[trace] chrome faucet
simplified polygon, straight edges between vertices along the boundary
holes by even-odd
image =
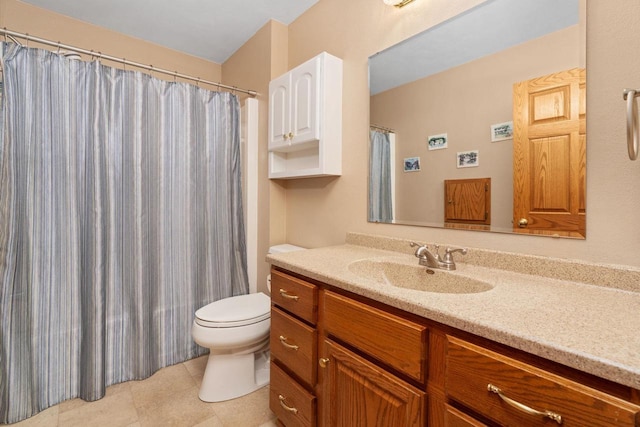
[[[468,252],[466,248],[446,248],[445,255],[441,258],[439,254],[439,245],[433,245],[434,251],[436,253],[431,252],[426,244],[422,245],[414,242],[410,242],[410,247],[417,247],[415,255],[419,260],[419,264],[428,268],[442,269],[447,270],[455,270],[456,268],[452,253],[459,252],[464,255]]]

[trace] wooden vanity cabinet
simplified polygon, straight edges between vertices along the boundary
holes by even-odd
[[[269,407],[277,416],[281,424],[288,426],[313,427],[317,425],[317,400],[315,390],[317,379],[317,343],[318,288],[314,284],[277,270],[272,270],[271,277],[272,291],[271,295],[272,303],[270,338],[271,360]]]
[[[444,425],[448,427],[487,427],[487,424],[481,422],[459,410],[447,404],[445,405],[444,420]]]
[[[426,379],[427,327],[328,290],[321,290],[322,309],[320,315],[324,338],[320,374],[323,379],[322,405],[324,425],[330,426],[357,427],[384,426],[411,427],[424,426],[426,421],[426,395],[424,388]],[[406,377],[418,386],[413,385],[401,377]]]
[[[636,405],[579,383],[512,358],[454,337],[448,337],[446,360],[446,391],[447,397],[502,425],[527,426],[560,425],[567,427],[575,426],[610,427],[635,427],[640,419],[640,407]]]
[[[327,338],[324,343],[323,371],[324,381],[324,425],[339,427],[380,427],[393,426],[420,427],[425,425],[425,392],[400,379],[377,365]]]
[[[283,426],[370,427],[432,426],[459,427],[506,426],[595,426],[640,427],[640,391],[606,381],[540,358],[358,296],[273,268],[272,273],[272,298],[270,407]],[[543,414],[523,413],[524,406]],[[560,418],[547,417],[543,411],[558,414]]]

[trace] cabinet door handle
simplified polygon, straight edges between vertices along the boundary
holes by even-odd
[[[294,138],[294,134],[291,132],[289,132],[288,137],[289,139],[293,139]]]
[[[299,346],[290,344],[287,342],[287,338],[281,335],[278,337],[282,345],[283,345],[287,348],[293,350],[298,350]]]
[[[532,408],[526,405],[516,401],[510,398],[503,394],[502,390],[498,387],[494,385],[489,383],[487,386],[487,390],[498,395],[502,401],[515,408],[521,411],[530,415],[539,416],[545,417],[555,421],[559,424],[562,424],[563,420],[561,415],[557,413],[547,410],[543,411],[539,411]]]
[[[327,367],[330,361],[330,359],[328,358],[321,358],[320,357],[319,362],[320,367],[325,368]]]
[[[279,396],[279,402],[282,408],[286,409],[285,410],[294,414],[297,414],[298,410],[297,408],[288,406],[285,402],[286,398],[284,396],[280,395]]]
[[[279,292],[282,297],[288,299],[296,301],[298,301],[299,297],[297,295],[293,295],[289,294],[286,290],[282,289],[280,289]]]

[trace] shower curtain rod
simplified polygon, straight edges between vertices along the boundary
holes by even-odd
[[[21,33],[9,30],[5,27],[0,30],[0,34],[10,38],[15,37],[43,44],[78,53],[82,53],[87,55],[120,63],[151,71],[174,76],[174,79],[179,78],[194,81],[198,84],[202,83],[215,86],[219,89],[222,88],[233,92],[237,91],[247,94],[252,97],[255,97],[259,94],[253,90],[249,90],[214,82],[184,74],[144,64],[109,55],[64,44],[50,40],[32,36],[27,33]]]
[[[384,132],[391,133],[395,133],[395,131],[393,129],[385,127],[372,124],[370,124],[370,128],[376,129]]]

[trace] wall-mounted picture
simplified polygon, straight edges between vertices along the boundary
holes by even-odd
[[[443,134],[430,136],[428,138],[428,150],[435,150],[448,148],[447,147],[448,138],[447,140],[447,134]]]
[[[457,152],[457,168],[475,167],[479,166],[479,150],[471,150],[473,151]]]
[[[412,172],[419,171],[420,169],[420,158],[418,157],[411,157],[409,158],[405,158],[404,161],[404,172]]]
[[[491,141],[494,142],[511,139],[513,138],[513,121],[506,122],[492,125],[491,126]]]

